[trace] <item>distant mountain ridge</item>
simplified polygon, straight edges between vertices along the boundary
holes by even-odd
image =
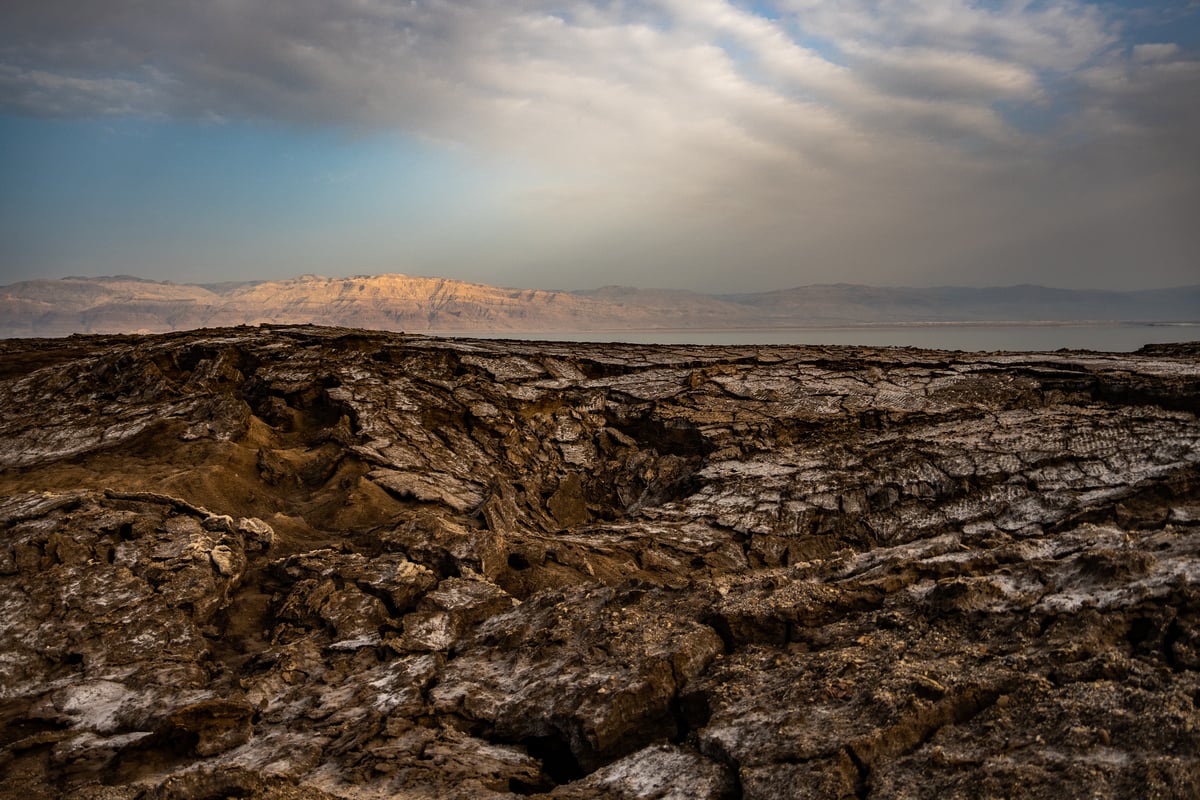
[[[896,288],[843,284],[821,284],[761,293],[710,295],[687,291],[612,286],[583,291],[554,291],[498,287],[440,278],[388,274],[339,278],[306,275],[283,280],[187,284],[154,281],[130,276],[27,281],[0,287],[0,337],[61,336],[77,333],[161,332],[243,324],[306,323],[429,333],[530,332],[768,328],[901,323],[1083,321],[1200,322],[1200,286],[1128,292],[1055,289],[1041,286]]]

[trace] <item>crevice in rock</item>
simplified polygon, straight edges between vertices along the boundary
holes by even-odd
[[[531,782],[516,778],[509,778],[508,789],[510,793],[520,796],[525,796],[542,795],[554,789],[557,784],[552,780],[548,779],[540,782]]]
[[[729,655],[735,652],[738,643],[728,619],[724,616],[719,614],[711,614],[700,619],[700,623],[710,627],[718,636],[721,640],[724,646],[724,654]]]
[[[676,724],[676,733],[670,740],[676,744],[694,744],[695,734],[710,722],[711,710],[708,697],[705,693],[697,691],[681,692],[677,691],[669,703],[669,710]]]
[[[552,733],[545,735],[528,737],[515,742],[525,747],[527,752],[542,764],[543,772],[557,784],[569,783],[584,777],[588,774],[576,758],[571,748],[570,742],[561,736]]]
[[[195,756],[195,749],[200,739],[198,732],[172,728],[152,734],[121,750],[107,766],[101,778],[105,785],[118,785],[131,783],[145,777],[168,771],[171,767],[191,761]]]
[[[964,724],[995,704],[999,697],[1009,692],[1008,686],[982,689],[968,689],[952,695],[938,702],[935,707],[937,709],[932,720],[924,726],[915,742],[890,755],[894,758],[902,757],[919,749],[929,742],[939,731],[948,726]]]
[[[864,762],[852,746],[847,745],[843,750],[857,771],[854,790],[857,800],[865,800],[869,797],[871,788],[870,780],[871,772],[870,765]]]
[[[65,719],[40,719],[20,718],[29,710],[24,707],[15,707],[10,703],[0,704],[0,721],[5,722],[0,728],[0,755],[11,749],[24,749],[20,744],[25,741],[33,742],[41,738],[46,734],[67,730],[71,727]]]
[[[735,761],[728,764],[731,783],[729,794],[727,800],[743,800],[744,796],[744,788],[741,773],[741,769],[740,765]]]
[[[1154,406],[1170,411],[1182,411],[1195,414],[1200,412],[1200,404],[1196,401],[1200,393],[1200,381],[1181,381],[1177,383],[1153,382],[1135,379],[1132,375],[1123,379],[1108,375],[1100,377],[1093,390],[1095,400],[1119,406]]]
[[[665,421],[656,417],[649,411],[627,416],[608,411],[605,416],[607,425],[660,454],[702,458],[707,456],[715,449],[699,429],[693,425],[672,421]]]
[[[1172,670],[1178,672],[1184,668],[1176,654],[1176,645],[1183,641],[1185,635],[1184,628],[1180,625],[1178,617],[1174,617],[1170,621],[1164,632],[1162,640],[1162,651],[1165,663]]]

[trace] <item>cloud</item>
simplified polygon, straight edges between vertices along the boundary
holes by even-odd
[[[1174,43],[1144,43],[1133,46],[1131,53],[1133,61],[1139,63],[1149,63],[1171,61],[1178,57],[1180,53],[1180,47]]]
[[[162,101],[152,81],[113,77],[93,77],[62,74],[41,69],[26,69],[0,64],[0,96],[6,97],[6,105],[9,112],[26,113],[42,116],[115,116],[152,112]]]
[[[1079,67],[1100,51],[1118,41],[1111,22],[1099,6],[1074,0],[1050,0],[1038,3],[1021,0],[999,3],[967,2],[963,0],[850,0],[830,4],[817,0],[787,0],[780,5],[790,10],[807,30],[836,42],[860,48],[891,46],[974,53],[1039,69],[1067,70]]]
[[[1023,65],[977,55],[969,52],[955,52],[926,48],[893,48],[866,53],[858,62],[858,70],[867,81],[889,93],[907,96],[922,96],[978,103],[987,103],[1010,98],[1034,101],[1041,96],[1040,82],[1035,71]]]
[[[647,0],[643,2],[268,0],[259,3],[113,0],[43,0],[14,7],[0,34],[0,108],[30,116],[144,115],[188,119],[250,119],[290,125],[395,130],[480,158],[515,164],[532,177],[513,187],[508,222],[532,238],[540,220],[562,220],[542,260],[618,234],[627,242],[630,262],[668,264],[715,276],[740,254],[754,263],[761,285],[777,285],[856,269],[860,279],[887,282],[886,264],[901,265],[912,280],[949,278],[959,263],[997,264],[988,247],[1042,264],[1073,252],[1062,239],[1087,221],[1117,233],[1156,215],[1154,185],[1175,205],[1195,198],[1156,151],[1194,168],[1200,125],[1195,108],[1198,61],[1173,42],[1126,44],[1121,21],[1100,5],[1072,0],[990,3],[961,0],[779,0],[770,19],[727,0]],[[1195,236],[1156,220],[1156,230],[1177,243],[1170,257],[1196,245]],[[1145,198],[1123,207],[1122,194]]]
[[[721,0],[661,0],[631,12],[626,4],[445,2],[282,2],[201,4],[168,0],[150,5],[100,0],[78,15],[75,4],[49,0],[24,9],[6,27],[0,58],[18,78],[5,81],[3,103],[30,113],[160,113],[184,116],[259,117],[302,124],[393,126],[432,136],[469,140],[474,130],[491,137],[494,125],[506,143],[523,119],[557,127],[623,127],[655,118],[679,130],[718,116],[735,120],[763,104],[791,105],[794,117],[840,118],[853,129],[859,109],[883,106],[894,95],[939,101],[923,107],[892,105],[888,111],[927,116],[941,112],[951,121],[964,115],[954,104],[978,105],[1002,97],[1036,95],[1037,79],[1030,66],[1063,60],[1067,53],[1093,52],[1104,40],[1085,11],[1000,16],[958,4],[884,4],[886,14],[848,2],[835,13],[802,9],[776,20],[765,19]],[[796,42],[790,30],[800,28],[835,40],[851,54],[851,70]],[[32,91],[39,77],[57,76],[62,92]],[[109,101],[114,85],[128,90],[121,106]],[[983,41],[1000,55],[974,52]]]

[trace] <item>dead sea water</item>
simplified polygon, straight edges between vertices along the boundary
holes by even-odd
[[[534,332],[505,332],[449,334],[477,338],[504,338],[553,341],[614,342],[649,344],[779,345],[853,345],[910,347],[970,351],[1051,351],[1065,348],[1109,352],[1131,352],[1147,344],[1200,340],[1200,322],[1187,323],[1093,323],[999,324],[936,323],[920,324],[708,330],[629,330]]]

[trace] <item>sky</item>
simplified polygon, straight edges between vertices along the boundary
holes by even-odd
[[[1144,2],[908,0],[461,0],[87,0],[0,0],[0,285],[36,278],[123,274],[185,283],[402,272],[529,288],[583,289],[615,284],[722,292],[756,291],[835,282],[898,286],[1039,284],[1069,288],[1140,289],[1200,283],[1200,1]]]

